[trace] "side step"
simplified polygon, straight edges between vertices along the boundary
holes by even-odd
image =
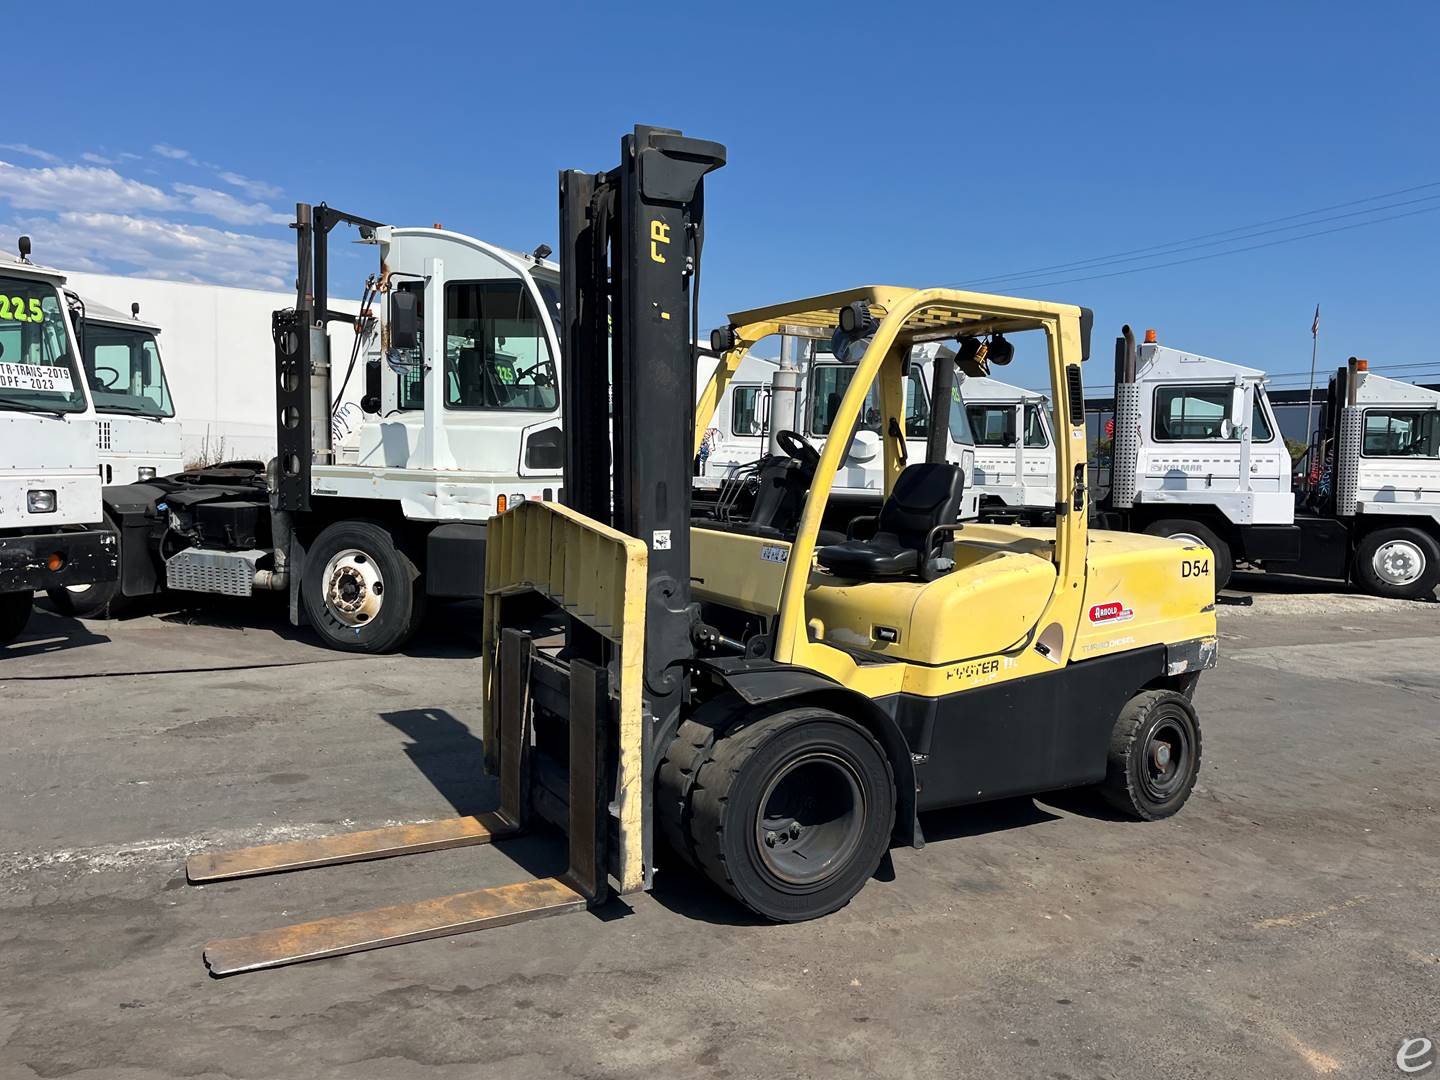
[[[578,910],[603,902],[608,891],[606,848],[608,809],[604,761],[608,692],[606,670],[578,659],[570,665],[569,869],[565,875],[478,890],[292,925],[238,938],[214,940],[206,944],[204,958],[213,975],[222,976],[456,934]],[[494,813],[195,856],[187,864],[187,878],[198,883],[487,843],[523,833],[529,803],[530,683],[531,639],[515,630],[505,629],[499,652],[501,811]]]

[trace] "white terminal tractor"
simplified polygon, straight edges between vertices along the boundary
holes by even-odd
[[[115,535],[103,525],[95,413],[79,361],[80,351],[65,293],[63,273],[31,262],[29,237],[20,237],[19,256],[0,259],[0,644],[8,644],[22,633],[29,619],[34,591],[114,581],[117,571]]]

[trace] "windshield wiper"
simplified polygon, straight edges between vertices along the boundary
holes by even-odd
[[[0,407],[11,407],[27,412],[50,416],[63,421],[66,417],[64,411],[9,397],[0,397]]]
[[[143,407],[108,404],[102,408],[97,408],[97,412],[104,414],[114,414],[140,416],[159,421],[164,417],[151,412]]]

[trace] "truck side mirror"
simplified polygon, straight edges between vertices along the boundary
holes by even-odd
[[[1248,425],[1249,419],[1246,407],[1247,401],[1251,400],[1246,387],[1238,381],[1231,392],[1229,416],[1221,424],[1221,438],[1226,439],[1237,438],[1240,432]]]
[[[360,404],[363,412],[369,414],[379,414],[381,410],[382,374],[382,368],[381,361],[377,358],[367,360],[365,368],[365,391]]]
[[[392,348],[405,350],[414,349],[418,345],[419,323],[417,302],[418,298],[415,292],[404,290],[397,290],[390,294],[390,343]]]

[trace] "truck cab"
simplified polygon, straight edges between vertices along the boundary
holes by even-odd
[[[171,398],[158,343],[160,327],[139,318],[138,304],[129,316],[93,300],[77,298],[77,326],[86,377],[96,412],[96,442],[103,481],[106,485],[144,482],[182,470],[182,433]]]
[[[1042,509],[1053,514],[1055,499],[1055,447],[1049,404],[1046,395],[988,377],[959,375],[956,390],[962,398],[975,446],[975,482],[981,497],[982,510]]]
[[[60,272],[30,262],[28,238],[22,238],[20,258],[0,258],[0,645],[15,639],[28,621],[34,591],[115,580],[115,536],[104,528],[96,444],[96,417],[78,359],[80,352],[62,289],[65,279]]]
[[[713,419],[702,435],[696,497],[704,502],[708,493],[719,492],[726,479],[747,476],[768,453],[772,427],[789,428],[789,419],[772,417],[773,387],[780,365],[776,360],[747,354],[716,404]],[[873,388],[835,478],[832,519],[837,523],[850,512],[867,513],[879,506],[884,486],[879,393]],[[858,365],[840,361],[819,342],[807,341],[799,368],[800,383],[796,401],[795,429],[818,449],[823,449],[832,434],[834,413]],[[917,346],[905,383],[906,441],[908,454],[916,461],[926,459],[931,410],[930,393],[932,363],[924,346]],[[976,455],[966,413],[957,401],[951,404],[947,459],[961,465],[967,483],[960,520],[975,519],[984,489],[977,489]],[[697,388],[703,389],[707,380],[697,380]]]

